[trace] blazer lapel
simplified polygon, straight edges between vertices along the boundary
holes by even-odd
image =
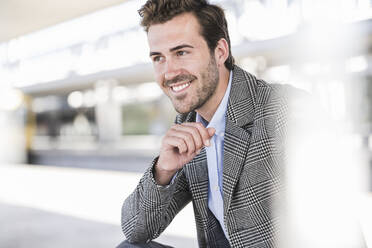
[[[206,153],[205,149],[203,148],[200,153],[192,161],[185,165],[185,172],[187,177],[189,181],[189,185],[192,195],[195,206],[194,210],[197,221],[206,228],[207,227],[208,209],[208,169]],[[195,122],[196,114],[193,110],[193,112],[186,114],[177,116],[176,123],[189,122]]]
[[[185,172],[187,177],[189,181],[189,185],[192,195],[195,206],[194,210],[196,219],[201,222],[204,227],[207,227],[208,209],[208,172],[206,152],[204,148],[200,151],[200,154],[195,157],[191,162],[185,165],[186,169]],[[202,218],[200,220],[198,215]]]
[[[226,122],[224,142],[223,180],[224,215],[226,215],[230,205],[234,189],[239,179],[249,149],[251,134],[251,129],[253,125],[254,116],[255,96],[255,90],[256,79],[251,75],[245,72],[235,65],[233,72],[233,76],[226,116]]]

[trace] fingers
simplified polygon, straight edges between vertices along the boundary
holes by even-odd
[[[215,128],[211,127],[210,126],[207,130],[209,135],[210,135],[211,138],[215,133],[216,132]]]
[[[214,135],[215,131],[215,129],[213,128],[205,128],[201,123],[197,122],[192,122],[194,123],[182,123],[181,126],[185,126],[191,128],[193,128],[197,130],[201,138],[204,145],[205,146],[210,146],[210,138]]]
[[[184,140],[188,148],[188,153],[193,153],[197,151],[202,148],[203,144],[203,141],[201,136],[197,128],[190,126],[185,126],[181,124],[182,125],[176,125],[172,126],[170,132],[169,130],[170,135],[181,138]]]
[[[195,151],[197,148],[196,143],[192,134],[184,130],[180,130],[178,127],[177,129],[173,127],[168,131],[168,134],[170,137],[182,140],[185,143],[186,147],[186,152],[191,153],[195,152]],[[180,151],[180,153],[185,152],[184,150]]]
[[[187,152],[189,148],[188,147],[183,138],[175,136],[167,135],[166,136],[163,140],[163,144],[164,144],[171,147],[175,147],[178,149],[179,153],[183,153]]]
[[[172,126],[170,130],[168,131],[166,136],[169,137],[169,142],[168,140],[169,145],[173,146],[178,148],[180,153],[186,152],[190,154],[195,153],[199,153],[201,149],[205,146],[210,146],[210,139],[215,133],[215,128],[206,128],[200,123],[183,123],[181,124],[177,124]],[[186,151],[184,150],[186,146]]]

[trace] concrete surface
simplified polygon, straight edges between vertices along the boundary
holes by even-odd
[[[121,230],[120,224],[121,206],[124,199],[132,192],[141,176],[141,173],[66,168],[47,166],[13,165],[0,165],[0,248],[80,248],[84,247],[101,248],[113,248],[125,238]],[[195,224],[191,204],[178,215],[167,229],[156,241],[179,248],[188,248],[197,247]]]

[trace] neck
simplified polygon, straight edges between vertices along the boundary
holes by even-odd
[[[201,108],[200,108],[195,111],[207,121],[210,122],[224,96],[228,85],[230,75],[230,71],[225,67],[223,65],[223,69],[219,71],[219,81],[216,89],[214,93]]]

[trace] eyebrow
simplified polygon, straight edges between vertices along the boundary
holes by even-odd
[[[180,45],[170,49],[169,51],[171,52],[185,48],[195,48],[193,46],[185,44],[181,45]]]
[[[185,44],[183,44],[178,46],[177,46],[170,49],[168,50],[171,52],[185,48],[194,48],[193,46]],[[158,52],[150,52],[149,56],[159,55],[162,53]]]

